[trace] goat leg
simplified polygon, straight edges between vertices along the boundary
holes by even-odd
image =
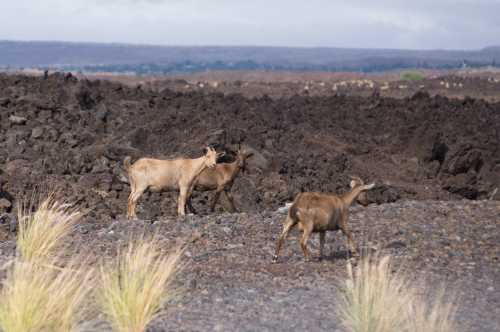
[[[129,221],[132,217],[132,192],[129,196],[127,204],[127,219],[129,219]]]
[[[178,199],[178,216],[184,216],[185,214],[185,210],[187,195],[188,187],[186,186],[181,186]]]
[[[235,208],[234,201],[232,195],[227,191],[225,190],[223,191],[227,201],[229,204],[229,209],[231,213],[238,213],[239,211]]]
[[[215,206],[217,202],[218,201],[222,190],[217,189],[212,200],[210,207],[210,211],[213,212],[215,211]]]
[[[359,256],[355,246],[352,234],[345,224],[341,226],[340,227],[341,230],[347,238],[348,242],[349,249],[350,251],[353,256]]]
[[[192,196],[194,189],[194,181],[193,183],[190,187],[187,193],[186,202],[186,207],[188,211],[194,214],[196,214],[197,213],[192,204]]]
[[[304,228],[302,236],[300,240],[300,245],[304,255],[305,259],[306,262],[310,261],[310,256],[309,251],[307,247],[307,243],[309,239],[310,235],[312,231],[312,225]]]
[[[186,201],[186,205],[187,209],[190,213],[197,214],[197,213],[192,204],[192,201],[190,196]]]
[[[324,259],[323,258],[324,247],[325,241],[326,232],[324,231],[323,231],[319,233],[320,247],[320,260]]]
[[[283,230],[278,239],[276,248],[275,253],[273,257],[273,262],[277,262],[279,254],[280,251],[284,241],[287,237],[289,232],[296,224],[297,223],[293,220],[292,220],[288,215],[284,225]]]
[[[130,211],[128,211],[128,215],[129,219],[137,219],[136,210],[137,201],[146,189],[147,188],[136,188],[136,190],[130,194],[128,207]]]

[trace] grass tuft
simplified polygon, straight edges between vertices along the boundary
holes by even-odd
[[[19,231],[17,241],[17,245],[18,251],[22,259],[26,262],[34,262],[42,264],[45,261],[50,261],[55,255],[57,250],[61,244],[61,239],[69,233],[73,228],[75,223],[80,219],[83,214],[77,209],[72,207],[68,204],[62,203],[55,200],[51,196],[42,202],[34,213],[30,213],[31,207],[25,207],[19,209]]]
[[[56,201],[51,196],[40,204],[37,210],[31,214],[31,206],[21,208],[19,212],[19,231],[17,241],[17,245],[19,256],[7,266],[7,274],[0,291],[0,329],[4,332],[18,332],[75,331],[87,307],[84,301],[89,292],[89,287],[93,272],[88,268],[85,273],[76,264],[76,259],[71,260],[64,268],[58,267],[56,250],[60,247],[63,237],[67,235],[82,214],[77,210]]]
[[[450,332],[458,331],[453,319],[456,316],[457,306],[454,302],[447,302],[444,298],[444,291],[441,289],[435,299],[429,306],[422,297],[416,298],[408,307],[408,318],[409,326],[408,330],[412,332]]]
[[[125,251],[120,253],[115,264],[106,264],[101,267],[100,276],[101,283],[98,295],[100,299],[101,308],[111,325],[114,331],[123,332],[143,332],[158,312],[175,293],[170,289],[171,282],[178,268],[178,264],[183,251],[180,247],[173,253],[169,255],[162,255],[158,240],[141,238],[130,243]]]
[[[79,322],[83,316],[85,309],[84,301],[89,292],[89,287],[92,271],[82,272],[81,270],[70,268],[50,268],[29,262],[18,260],[10,266],[0,294],[0,330],[6,332],[75,331]],[[50,262],[53,267],[56,262]]]
[[[385,256],[379,259],[364,258],[355,269],[348,263],[348,277],[344,285],[341,300],[338,306],[338,313],[343,325],[349,332],[450,332],[457,331],[452,319],[456,311],[456,305],[452,302],[445,302],[442,295],[438,297],[431,306],[428,305],[429,301],[418,293],[418,289],[411,285],[410,279],[400,271],[393,273],[389,256]]]

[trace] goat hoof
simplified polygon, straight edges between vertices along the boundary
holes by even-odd
[[[273,255],[272,262],[273,263],[277,263],[278,261],[278,256],[277,255]]]

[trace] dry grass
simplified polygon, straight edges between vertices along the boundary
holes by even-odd
[[[35,212],[31,213],[31,205],[19,209],[19,231],[17,241],[17,245],[18,251],[24,261],[42,263],[47,260],[51,260],[54,256],[61,243],[61,239],[69,233],[73,229],[74,225],[80,218],[83,214],[78,209],[72,208],[69,204],[61,203],[53,199],[52,195],[40,204]]]
[[[428,305],[429,301],[424,297],[420,295],[416,287],[412,286],[410,279],[400,271],[395,273],[392,272],[390,258],[386,256],[379,259],[369,257],[362,260],[359,265],[353,270],[352,266],[348,263],[348,272],[349,276],[345,283],[341,300],[338,306],[338,312],[344,326],[348,331],[357,332],[446,332],[457,331],[452,320],[457,307],[451,302],[444,302],[442,295],[438,297],[431,306]]]
[[[454,323],[453,319],[456,313],[457,307],[455,303],[444,300],[444,292],[442,289],[436,297],[434,301],[431,305],[426,305],[425,300],[421,298],[418,298],[409,305],[408,314],[409,331],[414,332],[454,332],[458,330]]]
[[[18,260],[12,264],[4,281],[0,296],[0,329],[5,332],[29,332],[52,331],[75,331],[79,322],[85,311],[84,301],[89,292],[89,287],[92,271],[82,272],[78,269],[68,268],[52,268]]]
[[[407,281],[399,276],[391,274],[389,257],[383,257],[378,263],[374,264],[367,259],[362,260],[354,272],[349,262],[348,267],[349,278],[346,281],[343,300],[339,307],[340,315],[345,326],[349,331],[358,332],[379,332],[402,331],[405,324],[404,314],[406,310],[399,303],[409,301],[409,294],[405,292],[409,285]]]
[[[63,237],[67,235],[82,214],[78,210],[69,208],[67,204],[62,204],[56,201],[51,196],[40,204],[37,210],[33,213],[25,206],[19,214],[19,230],[17,242],[18,251],[20,255],[7,266],[7,275],[3,283],[0,293],[0,329],[4,332],[34,332],[57,331],[75,331],[86,310],[85,299],[89,293],[92,270],[87,268],[85,273],[78,267],[76,258],[68,263],[64,268],[58,267],[56,250],[60,248]]]
[[[101,308],[111,325],[114,331],[125,332],[143,332],[168,299],[172,298],[173,292],[170,288],[171,282],[178,268],[178,264],[183,251],[180,247],[173,253],[169,255],[163,255],[160,250],[160,244],[154,239],[148,239],[142,238],[129,244],[127,249],[119,255],[116,264],[106,264],[101,267],[100,277],[101,283],[98,295],[100,299]]]

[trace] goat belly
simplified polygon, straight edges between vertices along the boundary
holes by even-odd
[[[199,183],[195,185],[195,190],[198,191],[208,191],[217,189],[217,185],[213,186],[214,185],[200,184]]]
[[[313,232],[320,232],[328,230],[328,229],[327,225],[315,225],[313,229]]]
[[[162,188],[160,187],[154,186],[150,186],[149,189],[152,192],[161,192],[162,190]]]
[[[148,190],[152,192],[159,192],[174,191],[178,190],[178,186],[173,185],[168,186],[164,186],[152,185],[153,186],[149,186]]]
[[[331,231],[335,231],[340,229],[339,228],[338,225],[322,224],[318,224],[314,226],[313,232]]]

